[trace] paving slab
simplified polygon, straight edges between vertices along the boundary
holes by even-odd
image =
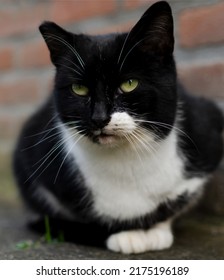
[[[64,242],[60,243],[49,243],[44,242],[43,236],[38,235],[29,230],[26,225],[26,216],[22,207],[18,206],[8,209],[5,204],[0,210],[0,259],[13,260],[30,259],[34,260],[72,259],[76,260],[99,259],[142,259],[146,260],[165,259],[178,259],[182,260],[195,259],[212,259],[217,260],[224,259],[224,216],[209,215],[197,210],[178,220],[174,229],[175,235],[175,240],[174,245],[171,249],[155,252],[148,252],[143,254],[133,255],[124,255],[111,252],[105,249],[78,245]],[[22,244],[27,244],[26,248],[21,247]]]
[[[19,199],[14,193],[13,198],[9,199],[10,195],[6,195],[3,200],[0,197],[0,260],[18,260],[27,259],[35,260],[72,259],[76,260],[99,259],[113,259],[134,259],[138,260],[175,259],[179,260],[198,259],[224,260],[224,174],[223,169],[220,169],[206,189],[205,196],[199,208],[187,215],[182,217],[177,221],[174,229],[175,237],[175,241],[173,247],[167,250],[155,252],[148,252],[143,254],[133,255],[124,255],[111,252],[105,249],[85,246],[65,242],[59,243],[46,243],[43,237],[29,230],[27,226],[27,213],[19,202]],[[10,193],[13,193],[11,189]]]

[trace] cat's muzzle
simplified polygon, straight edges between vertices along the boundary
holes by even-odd
[[[110,131],[110,132],[104,129],[99,129],[94,131],[93,132],[93,136],[94,142],[97,142],[98,144],[105,145],[113,146],[113,145],[117,144],[121,137],[115,134]]]

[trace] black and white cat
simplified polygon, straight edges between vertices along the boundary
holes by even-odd
[[[39,28],[50,51],[52,61],[56,68],[55,86],[52,94],[45,105],[26,123],[15,151],[14,162],[15,173],[22,195],[29,206],[43,218],[46,214],[55,221],[69,221],[69,231],[76,233],[82,225],[88,232],[82,234],[88,239],[93,239],[91,230],[97,227],[95,238],[105,231],[101,241],[112,251],[126,253],[137,253],[168,248],[172,245],[173,237],[171,226],[173,219],[197,201],[202,192],[202,187],[220,162],[223,146],[222,142],[223,116],[214,104],[204,99],[188,95],[182,88],[177,81],[173,50],[174,46],[172,13],[169,5],[162,1],[151,6],[129,33],[103,35],[103,36],[76,35],[66,31],[52,22],[45,22]]]

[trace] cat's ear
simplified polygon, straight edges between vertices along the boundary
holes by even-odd
[[[172,54],[174,47],[173,22],[172,12],[169,4],[165,1],[161,1],[154,4],[145,12],[141,18],[137,23],[132,29],[129,35],[129,40],[133,46],[134,44],[144,52],[152,51],[162,55]]]
[[[61,56],[66,52],[64,51],[68,51],[72,49],[72,45],[74,38],[73,39],[73,34],[68,32],[53,22],[52,22],[47,21],[42,23],[39,27],[40,32],[45,40],[51,55],[51,59],[54,64],[56,64],[56,63]]]

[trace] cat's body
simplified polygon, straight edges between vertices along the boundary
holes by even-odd
[[[126,253],[135,253],[168,248],[172,243],[171,221],[195,202],[202,192],[202,187],[219,163],[222,155],[222,140],[221,135],[223,124],[222,115],[213,103],[202,99],[190,96],[177,84],[175,66],[172,55],[173,48],[172,17],[168,4],[161,2],[152,6],[132,30],[129,34],[99,36],[71,35],[50,22],[42,25],[41,30],[51,52],[51,58],[57,69],[54,93],[47,102],[27,123],[20,138],[15,155],[15,173],[23,196],[30,207],[42,216],[47,215],[53,218],[63,219],[80,223],[94,225],[107,231],[106,244],[109,249]]]

